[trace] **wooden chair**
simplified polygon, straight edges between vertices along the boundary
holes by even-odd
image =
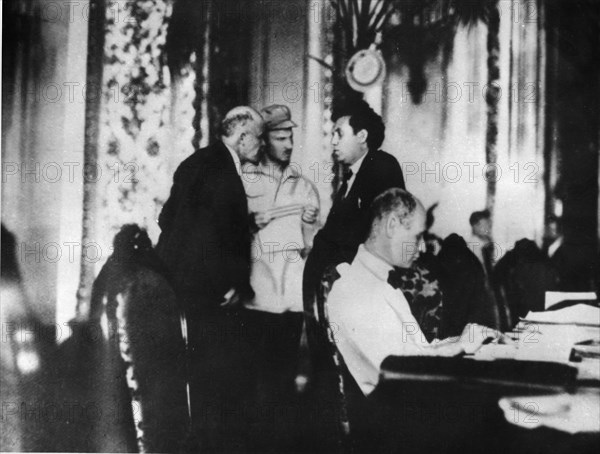
[[[94,284],[92,299],[92,318],[99,319],[105,313],[108,322],[109,342],[120,357],[121,363],[125,370],[126,379],[135,426],[138,452],[181,451],[190,425],[186,391],[185,346],[175,293],[167,280],[162,264],[154,252],[146,232],[135,225],[125,225],[115,238],[115,252],[108,260]]]
[[[311,388],[317,404],[331,404],[333,408],[333,418],[327,418],[321,426],[325,433],[324,438],[329,448],[337,452],[349,453],[353,451],[350,433],[350,425],[346,397],[347,381],[346,366],[337,348],[335,333],[329,321],[327,309],[327,297],[335,281],[340,277],[333,265],[326,270],[312,302],[305,305],[306,334],[310,352],[313,374]]]

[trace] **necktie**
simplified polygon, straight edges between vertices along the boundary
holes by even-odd
[[[494,246],[491,242],[482,247],[482,254],[484,262],[484,269],[490,281],[492,277],[493,267],[493,262]]]
[[[343,180],[342,184],[339,189],[338,195],[340,200],[345,198],[347,190],[348,190],[348,182],[351,177],[352,177],[353,173],[351,169],[347,167],[344,171],[343,176]]]

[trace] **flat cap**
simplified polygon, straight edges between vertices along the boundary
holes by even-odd
[[[297,124],[291,120],[291,114],[289,109],[287,106],[274,104],[266,107],[260,111],[265,123],[265,131],[270,131],[297,127]]]

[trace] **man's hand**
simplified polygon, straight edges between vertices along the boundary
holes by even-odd
[[[272,219],[271,215],[267,212],[255,212],[254,215],[254,221],[256,225],[259,229],[262,229],[267,226]]]
[[[224,308],[232,308],[238,306],[241,302],[241,297],[239,293],[235,288],[231,288],[224,296],[220,306]]]
[[[317,207],[308,205],[304,207],[302,215],[302,221],[311,224],[317,221],[318,208]]]
[[[469,323],[465,327],[459,339],[459,342],[466,354],[473,354],[488,340],[504,339],[505,337],[502,333],[494,329],[481,325]]]

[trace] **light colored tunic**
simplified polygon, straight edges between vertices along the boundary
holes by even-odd
[[[263,163],[256,166],[244,166],[242,178],[248,199],[248,209],[252,213],[269,211],[274,216],[271,221],[254,235],[252,246],[252,265],[250,282],[256,294],[255,299],[246,303],[246,308],[274,313],[282,313],[286,311],[302,312],[302,279],[306,255],[312,246],[313,238],[320,225],[318,221],[312,224],[304,223],[301,218],[304,207],[310,206],[320,208],[319,196],[313,183],[303,176],[292,166],[286,168],[284,172],[274,165]]]

